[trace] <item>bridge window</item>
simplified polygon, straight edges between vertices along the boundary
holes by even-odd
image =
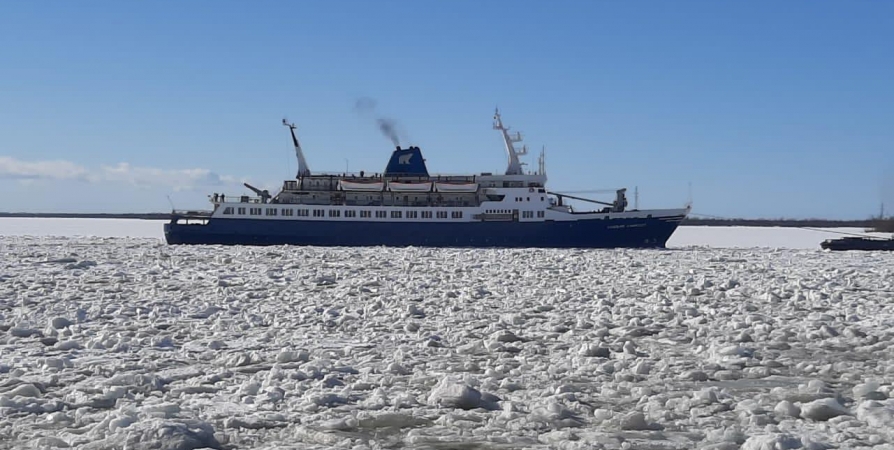
[[[281,215],[284,216],[294,216],[294,211],[293,209],[283,208],[281,211]]]
[[[537,217],[540,218],[546,217],[545,216],[545,212],[543,211],[538,211],[537,213]]]
[[[340,217],[340,212],[341,211],[337,210],[332,209],[334,210],[329,210],[329,217]]]
[[[250,208],[250,214],[253,215],[261,215],[262,211],[262,209],[260,208]]]
[[[406,218],[410,219],[410,218],[414,219],[418,217],[418,215],[417,211],[408,211],[406,215]]]
[[[346,210],[345,213],[345,217],[356,217],[356,211],[354,210]]]
[[[232,207],[226,207],[223,212],[223,214],[228,215],[232,215],[234,210],[234,208]]]
[[[432,217],[432,212],[430,211],[423,211],[422,214],[422,218],[427,219],[431,219]]]
[[[461,211],[454,211],[451,213],[451,217],[455,219],[459,219],[463,217],[463,212]]]
[[[378,218],[386,218],[387,216],[387,215],[386,211],[376,211],[375,217]]]
[[[360,213],[360,217],[363,218],[367,218],[371,217],[371,212],[367,210],[361,210]]]
[[[442,219],[446,219],[447,217],[447,212],[445,211],[437,211],[437,218]]]
[[[401,218],[402,216],[402,212],[400,211],[391,211],[391,218]]]
[[[267,208],[266,211],[266,215],[269,216],[276,216],[277,214],[277,209],[275,208]]]

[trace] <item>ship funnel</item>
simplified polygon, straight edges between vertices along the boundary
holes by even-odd
[[[419,147],[409,147],[402,150],[398,145],[396,149],[393,153],[384,173],[385,176],[404,176],[425,177],[429,176],[425,162]]]

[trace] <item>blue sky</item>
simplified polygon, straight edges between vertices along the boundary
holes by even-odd
[[[361,1],[204,1],[169,3],[97,2],[4,2],[0,7],[0,185],[5,192],[0,211],[136,212],[169,210],[168,195],[179,209],[205,207],[208,192],[239,193],[241,180],[272,187],[295,174],[296,166],[283,116],[295,122],[312,171],[382,171],[393,146],[379,131],[372,116],[353,110],[358,97],[376,99],[376,113],[398,122],[403,144],[421,146],[431,172],[460,173],[503,170],[506,162],[499,134],[490,127],[493,108],[499,105],[506,123],[523,132],[532,151],[546,145],[549,186],[556,191],[639,187],[641,208],[683,206],[691,184],[695,212],[731,217],[864,218],[877,212],[881,200],[894,209],[894,38],[894,3],[878,1],[715,2],[711,1]]]

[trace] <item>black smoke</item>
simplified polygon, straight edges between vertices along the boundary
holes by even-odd
[[[364,114],[369,114],[374,116],[379,129],[384,135],[390,139],[395,146],[400,146],[400,140],[398,135],[397,124],[393,119],[377,115],[375,111],[377,103],[374,99],[367,97],[363,97],[356,100],[354,109],[357,113]]]

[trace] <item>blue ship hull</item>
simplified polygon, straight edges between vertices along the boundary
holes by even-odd
[[[684,216],[620,219],[591,219],[571,221],[517,222],[386,222],[234,219],[210,219],[207,224],[184,224],[176,222],[176,218],[163,227],[168,244],[356,246],[483,247],[593,248],[663,248]]]

